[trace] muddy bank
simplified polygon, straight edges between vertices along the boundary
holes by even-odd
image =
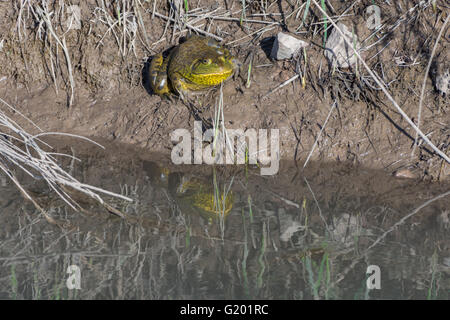
[[[266,24],[215,19],[210,16],[240,19],[242,2],[201,0],[191,4],[188,22],[221,37],[243,64],[241,72],[225,83],[223,89],[225,127],[230,128],[280,129],[280,158],[303,164],[322,128],[334,102],[336,106],[324,128],[311,159],[315,161],[342,162],[393,172],[406,169],[418,179],[435,181],[449,179],[450,166],[423,143],[413,151],[415,133],[393,107],[362,67],[342,70],[331,68],[323,53],[324,30],[321,13],[312,5],[303,24],[304,3],[270,2],[263,8],[251,3],[246,10],[247,19],[274,23]],[[70,29],[66,26],[67,10],[56,1],[48,6],[48,12],[53,12],[51,23],[57,37],[64,40],[69,58],[44,21],[45,12],[40,1],[30,5],[0,3],[0,97],[15,107],[45,131],[61,131],[130,144],[153,153],[170,154],[173,145],[169,138],[171,131],[184,127],[192,132],[194,120],[202,120],[207,124],[212,122],[218,94],[217,88],[197,97],[194,107],[189,107],[177,100],[167,101],[151,94],[146,81],[146,70],[149,59],[155,54],[177,44],[179,38],[187,33],[186,26],[174,24],[151,14],[172,15],[166,1],[146,2],[136,7],[127,1],[119,1],[128,15],[118,16],[117,3],[102,5],[101,1],[71,2],[81,8],[80,28]],[[384,29],[371,38],[372,31],[366,27],[366,2],[357,2],[351,6],[340,1],[329,1],[327,11],[333,16],[345,15],[338,19],[354,31],[365,47],[364,56],[370,67],[382,77],[393,97],[406,113],[416,122],[422,83],[435,41],[448,13],[444,2],[438,0],[436,8],[430,4],[420,5],[418,1],[397,1],[393,7],[379,2]],[[420,127],[440,150],[449,155],[450,142],[448,97],[444,97],[436,91],[432,76],[427,76]],[[275,35],[280,31],[289,32],[310,43],[306,51],[306,59],[301,57],[298,61],[273,61],[268,56]],[[438,44],[432,71],[441,67],[448,49],[447,30]],[[267,94],[299,71],[305,78],[305,87],[299,79],[273,93]],[[246,87],[249,58],[253,56],[250,87]],[[30,130],[37,129],[16,115],[18,123]],[[1,111],[10,112],[3,104]],[[207,14],[210,18],[198,17]]]

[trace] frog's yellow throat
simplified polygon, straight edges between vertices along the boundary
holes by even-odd
[[[233,194],[231,191],[225,196],[222,194],[216,197],[214,193],[206,189],[204,185],[200,184],[197,182],[188,181],[179,186],[181,187],[179,191],[181,194],[189,190],[195,190],[194,194],[189,197],[193,206],[198,208],[208,213],[218,216],[222,215],[226,217],[231,210],[233,206]]]
[[[214,86],[219,84],[230,77],[232,73],[232,70],[216,73],[200,74],[195,74],[191,73],[186,75],[183,75],[185,79],[189,80],[191,82],[199,85],[208,86]]]
[[[232,194],[227,195],[224,199],[222,194],[219,199],[215,199],[213,194],[203,194],[196,196],[196,203],[193,205],[209,213],[216,215],[222,215],[227,216],[231,210],[233,205],[233,199]]]

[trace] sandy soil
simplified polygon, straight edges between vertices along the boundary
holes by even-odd
[[[101,1],[72,1],[81,7],[81,29],[67,30],[62,24],[65,9],[54,3],[50,7],[57,35],[67,43],[74,80],[74,103],[69,106],[70,90],[68,69],[63,50],[45,26],[39,30],[39,18],[33,16],[31,9],[5,2],[0,2],[0,98],[11,104],[45,131],[60,131],[134,145],[149,152],[169,155],[173,145],[168,135],[177,128],[192,130],[195,118],[211,123],[219,90],[211,90],[196,98],[195,108],[190,108],[180,101],[168,101],[151,94],[146,81],[147,65],[153,55],[177,44],[180,37],[186,35],[186,28],[181,32],[157,16],[152,18],[153,2],[143,2],[141,7],[129,7],[130,21],[142,19],[135,34],[124,34],[118,23],[111,30],[99,18],[117,21],[116,6],[110,4],[101,15]],[[323,40],[323,25],[316,22],[323,17],[312,5],[305,25],[297,36],[308,42],[306,68],[304,59],[300,58],[300,68],[306,71],[306,87],[298,80],[272,93],[268,93],[296,74],[296,63],[292,61],[272,61],[268,56],[275,35],[281,31],[293,33],[301,23],[303,12],[296,18],[295,12],[303,2],[269,1],[265,11],[274,15],[264,18],[256,15],[263,12],[257,1],[246,1],[250,4],[246,12],[248,19],[280,22],[273,26],[249,22],[240,26],[239,22],[210,19],[190,23],[221,37],[243,64],[241,72],[223,86],[225,125],[229,128],[280,129],[280,152],[283,160],[293,160],[302,165],[320,132],[333,102],[337,101],[337,108],[333,111],[310,160],[333,162],[347,162],[393,173],[406,169],[408,174],[428,181],[447,180],[450,175],[450,166],[422,142],[412,155],[415,134],[381,91],[376,90],[366,71],[360,65],[357,76],[355,70],[331,70],[321,48]],[[386,24],[385,38],[363,52],[370,67],[382,76],[395,100],[416,123],[422,83],[434,43],[449,11],[444,2],[439,0],[436,10],[431,6],[418,7],[416,1],[396,1],[394,7],[381,2],[382,22]],[[446,154],[450,154],[450,120],[448,99],[436,92],[432,77],[427,76],[420,127],[436,146]],[[338,20],[353,28],[359,39],[366,39],[372,31],[366,28],[366,1],[357,2]],[[190,11],[200,7],[204,12],[232,12],[235,19],[240,17],[241,2],[234,0],[190,0]],[[440,67],[447,53],[448,24],[436,51],[433,68]],[[340,15],[350,6],[347,2],[329,1],[327,11],[334,16]],[[155,11],[165,16],[170,15],[166,1],[156,1]],[[246,88],[249,54],[253,54],[251,86]],[[17,121],[27,129],[37,131],[31,124],[17,116]],[[272,28],[258,34],[257,30],[267,26]],[[364,44],[371,45],[376,40],[369,40]],[[1,110],[8,110],[2,103]]]

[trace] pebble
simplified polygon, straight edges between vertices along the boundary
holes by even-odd
[[[306,47],[310,44],[306,42],[298,39],[294,37],[281,32],[277,34],[274,42],[271,53],[271,58],[278,60],[290,59],[299,52],[301,48]]]
[[[414,174],[413,174],[411,170],[407,169],[399,169],[394,173],[394,177],[399,178],[414,179],[418,177]]]
[[[450,92],[450,75],[449,64],[447,60],[447,56],[443,57],[445,58],[437,59],[436,64],[435,70],[433,71],[432,72],[432,77],[437,91],[442,95],[447,96]]]
[[[334,27],[327,40],[326,44],[326,48],[324,53],[331,65],[336,64],[337,67],[342,68],[348,68],[356,63],[357,58],[356,57],[353,50],[346,43],[344,39],[338,31]],[[342,31],[348,40],[353,44],[355,35],[347,28],[347,26],[340,22],[337,23],[338,28]],[[356,50],[358,51],[361,47],[360,42],[356,38]]]

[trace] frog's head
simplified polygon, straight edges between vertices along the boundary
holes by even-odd
[[[209,39],[206,46],[203,48],[199,48],[199,51],[194,59],[192,60],[185,78],[196,84],[204,86],[213,86],[219,84],[231,76],[236,66],[236,60],[230,53],[228,49],[221,47],[218,43],[214,42]]]
[[[224,198],[224,194],[217,195],[212,191],[208,192],[205,190],[199,190],[191,200],[191,205],[196,208],[201,215],[208,218],[218,218],[221,216],[226,217],[232,209],[234,200],[233,198],[233,194],[230,190]]]
[[[193,209],[193,211],[188,211],[197,213],[209,220],[216,218],[225,217],[229,214],[233,207],[234,201],[233,193],[231,190],[224,195],[222,192],[217,193],[210,181],[176,172],[169,175],[169,191],[181,206],[187,209]]]

